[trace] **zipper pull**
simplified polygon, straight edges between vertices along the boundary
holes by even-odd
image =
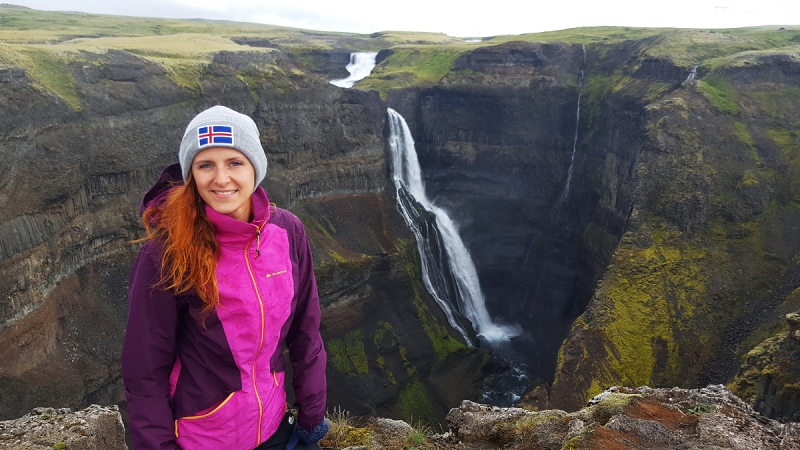
[[[257,259],[260,255],[260,249],[259,251],[260,243],[260,229],[257,228],[256,234],[257,242],[256,253],[256,257]]]

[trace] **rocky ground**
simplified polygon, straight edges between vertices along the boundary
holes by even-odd
[[[104,407],[93,405],[85,409],[74,412],[67,408],[58,409],[50,408],[36,408],[28,414],[16,420],[0,421],[0,449],[9,450],[126,450],[124,429],[118,407]]]
[[[392,449],[480,450],[489,449],[615,449],[748,450],[775,449],[785,450],[800,449],[800,422],[783,423],[763,417],[722,385],[711,385],[703,389],[665,389],[612,387],[593,399],[588,406],[572,414],[559,410],[533,411],[520,408],[502,408],[465,401],[447,415],[448,432],[436,434],[421,424],[410,425],[400,420],[372,418],[360,427],[340,412],[331,416],[331,430],[321,443],[323,449],[349,450]],[[125,449],[125,434],[117,407],[92,406],[74,413],[68,409],[38,408],[20,419],[0,422],[0,450],[62,450]]]
[[[386,449],[484,450],[489,449],[604,449],[622,450],[626,449],[737,450],[800,449],[800,423],[783,423],[763,417],[722,385],[711,385],[702,389],[665,389],[612,387],[594,398],[587,407],[572,413],[559,410],[532,411],[520,408],[502,408],[465,401],[447,415],[448,431],[440,434],[423,425],[382,418],[372,418],[361,426],[343,412],[330,414],[331,430],[321,443],[322,449],[351,450]],[[95,405],[75,413],[67,409],[38,408],[20,419],[0,423],[0,450],[33,450],[124,449],[124,430],[116,407],[105,408]]]
[[[744,449],[800,449],[800,423],[781,423],[761,416],[722,385],[712,385],[702,389],[663,389],[614,387],[595,397],[587,407],[571,414],[560,410],[532,411],[519,408],[501,408],[464,401],[459,408],[452,409],[447,417],[448,433],[430,435],[422,439],[419,431],[402,422],[373,418],[362,428],[349,428],[346,434],[335,427],[324,443],[323,448],[339,449],[348,448],[403,449],[407,448],[476,450],[481,449],[695,449],[699,450]]]

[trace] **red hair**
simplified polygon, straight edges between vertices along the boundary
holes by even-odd
[[[199,194],[191,172],[186,184],[173,187],[167,194],[165,201],[149,206],[143,214],[142,218],[147,235],[143,240],[156,240],[164,243],[165,249],[163,254],[160,284],[177,295],[192,290],[196,291],[204,304],[202,314],[207,314],[215,310],[220,301],[216,275],[216,267],[220,252],[214,226],[205,214],[205,204]]]

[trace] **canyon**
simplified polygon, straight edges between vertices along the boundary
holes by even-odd
[[[728,30],[579,29],[561,33],[499,37],[470,45],[451,38],[396,34],[328,35],[247,24],[218,28],[189,21],[129,19],[141,27],[123,34],[86,16],[0,7],[0,152],[6,160],[0,182],[0,420],[21,416],[35,407],[79,407],[123,402],[118,353],[125,326],[128,272],[143,233],[137,212],[141,195],[174,158],[185,125],[199,110],[221,103],[255,118],[270,165],[264,186],[273,202],[301,217],[311,240],[323,311],[322,333],[329,355],[329,402],[354,414],[442,422],[449,409],[499,387],[513,365],[523,367],[527,382],[523,401],[529,408],[575,410],[612,385],[694,388],[723,383],[769,418],[800,420],[799,357],[793,314],[800,302],[800,28]],[[428,197],[452,216],[472,257],[492,320],[523,331],[506,342],[502,355],[465,324],[468,343],[424,287],[418,248],[395,203],[387,107],[402,114],[414,139]],[[333,86],[355,50],[378,52],[374,72],[351,89]],[[63,25],[62,31],[36,30],[35,19]],[[75,29],[68,21],[87,20]]]

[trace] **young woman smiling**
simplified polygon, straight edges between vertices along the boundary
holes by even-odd
[[[270,204],[266,193],[259,185],[266,175],[267,162],[255,123],[249,117],[217,105],[197,115],[187,127],[178,154],[179,163],[167,167],[153,187],[143,197],[141,209],[146,232],[145,243],[132,267],[129,291],[129,317],[121,359],[133,449],[319,449],[316,443],[328,430],[324,415],[326,405],[325,352],[319,332],[320,309],[310,249],[302,224],[295,216]],[[287,409],[284,385],[283,344],[289,349],[298,416],[294,418]]]

